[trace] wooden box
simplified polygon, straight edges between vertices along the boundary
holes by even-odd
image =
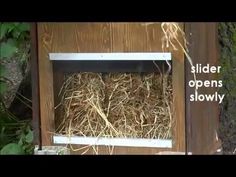
[[[51,146],[58,145],[65,146],[65,144],[55,144],[53,139],[55,128],[55,120],[56,116],[54,108],[58,101],[56,97],[62,84],[63,73],[75,70],[74,62],[68,65],[53,67],[53,61],[49,60],[49,53],[112,53],[119,52],[123,53],[132,52],[162,52],[161,38],[163,37],[163,33],[161,29],[161,23],[130,23],[118,23],[104,22],[102,23],[41,23],[33,24],[31,33],[32,39],[32,71],[33,93],[33,114],[35,138],[35,143],[40,146]],[[171,52],[172,60],[172,76],[173,98],[173,106],[175,110],[173,117],[171,147],[135,147],[115,146],[114,150],[114,154],[157,154],[164,151],[180,152],[186,154],[190,153],[195,154],[206,154],[215,153],[220,146],[220,142],[217,136],[219,117],[218,103],[212,102],[189,102],[189,95],[195,91],[188,86],[188,81],[194,78],[190,72],[190,66],[185,57],[183,51],[179,50]],[[189,51],[194,63],[218,65],[217,23],[179,23],[186,33],[186,37],[189,43]],[[211,78],[215,75],[210,74],[197,76],[202,80]],[[99,154],[107,154],[105,146],[99,146]],[[87,154],[92,154],[92,151],[88,151]],[[73,145],[74,148],[80,145]]]

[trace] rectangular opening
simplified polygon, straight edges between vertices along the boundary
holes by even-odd
[[[143,147],[172,148],[172,137],[171,132],[172,126],[172,87],[171,72],[167,74],[168,70],[171,65],[171,57],[170,53],[147,53],[88,53],[78,54],[80,53],[62,54],[58,53],[50,54],[50,60],[53,60],[54,83],[55,111],[55,123],[56,135],[52,137],[55,144],[101,145],[110,146]]]

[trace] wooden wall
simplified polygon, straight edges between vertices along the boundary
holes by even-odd
[[[186,61],[186,110],[187,132],[187,151],[196,154],[210,154],[215,153],[220,146],[221,145],[220,140],[217,139],[217,134],[219,125],[219,106],[217,102],[189,102],[189,95],[194,93],[194,89],[190,88],[188,85],[188,81],[193,79],[193,74],[190,73],[191,66]],[[198,63],[204,65],[208,64],[217,66],[219,63],[218,36],[218,32],[217,23],[186,23],[185,26],[186,35],[189,42],[189,51],[193,61],[194,65]],[[217,79],[217,74],[197,74],[197,79],[202,81],[207,80]],[[212,94],[218,89],[216,88],[203,88],[199,88],[199,93]]]
[[[150,24],[146,23],[38,23],[37,26],[38,50],[39,85],[40,99],[40,111],[41,127],[42,145],[52,145],[52,137],[54,130],[54,105],[54,93],[58,91],[52,90],[61,84],[62,78],[62,73],[53,73],[52,63],[48,60],[48,54],[51,52],[149,52],[162,52],[161,45],[161,41],[162,33],[160,23],[154,23]],[[175,109],[173,129],[174,148],[171,150],[180,151],[185,151],[185,104],[184,59],[183,52],[177,51],[173,53],[173,68],[172,72],[173,78],[174,105]],[[133,152],[140,153],[154,153],[160,151],[155,148],[144,149],[140,148],[124,148],[120,150],[116,153],[129,153]]]

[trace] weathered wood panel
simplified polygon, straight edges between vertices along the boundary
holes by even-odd
[[[173,65],[172,63],[173,69],[172,74],[173,94],[173,132],[174,140],[173,138],[174,144],[174,149],[177,151],[185,151],[186,142],[185,137],[185,100],[184,102],[185,96],[185,90],[183,86],[185,84],[184,63],[184,59],[179,59],[173,60]]]
[[[186,73],[186,107],[187,129],[187,141],[188,151],[197,154],[205,154],[214,153],[219,146],[220,142],[216,137],[216,133],[218,129],[219,117],[219,106],[217,102],[190,102],[189,98],[190,94],[194,94],[194,89],[188,86],[188,81],[193,79],[193,74],[190,73],[191,69],[190,65],[187,62]],[[193,61],[194,65],[198,63],[205,65],[209,63],[211,65],[218,65],[218,40],[217,23],[186,23],[186,34],[188,38],[189,44],[189,51]],[[206,80],[217,79],[215,74],[197,74],[197,80]],[[199,93],[211,94],[218,90],[215,88],[203,88],[199,88]]]
[[[39,76],[39,80],[40,102],[40,111],[41,127],[42,145],[52,145],[52,134],[54,131],[54,104],[53,83],[53,78],[52,63],[49,61],[48,54],[52,49],[53,43],[53,37],[55,33],[52,27],[51,29],[47,24],[38,24],[38,54]]]
[[[186,137],[185,124],[186,124],[185,119],[185,68],[185,64],[184,53],[179,51],[173,51],[172,54],[173,55],[172,62],[172,82],[173,88],[172,86],[173,92],[173,132],[174,140],[173,138],[174,144],[174,150],[182,152],[186,150],[186,142],[185,135]],[[181,39],[179,39],[182,43]]]

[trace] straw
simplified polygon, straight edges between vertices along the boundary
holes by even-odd
[[[130,73],[111,73],[107,74],[85,72],[79,73],[67,75],[64,83],[60,92],[61,100],[61,106],[56,109],[62,109],[63,115],[61,124],[57,128],[56,133],[71,136],[97,137],[122,138],[147,138],[152,139],[157,138],[166,139],[171,138],[172,100],[172,92],[171,77],[165,74],[150,73],[146,74]],[[108,147],[111,154],[115,149]],[[96,148],[89,146],[87,147],[90,148],[97,152]]]

